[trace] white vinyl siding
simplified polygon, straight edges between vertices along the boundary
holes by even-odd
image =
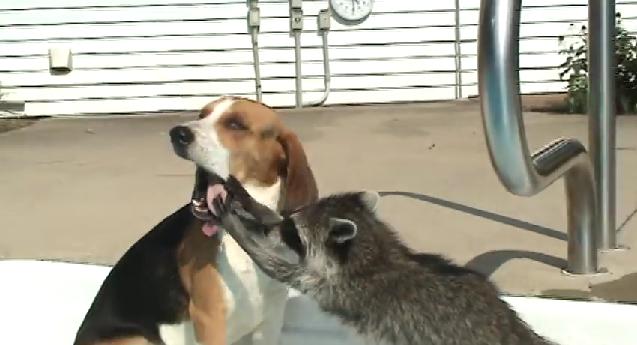
[[[245,18],[247,11],[246,0],[0,0],[0,83],[5,100],[25,100],[27,115],[124,113],[177,110],[195,110],[222,93],[254,97],[254,71],[250,39]],[[332,78],[332,89],[326,104],[374,103],[454,99],[455,95],[456,67],[455,56],[455,1],[376,0],[372,17],[357,27],[345,27],[333,21],[329,38]],[[563,91],[564,83],[559,81],[557,67],[564,58],[558,55],[557,36],[565,34],[569,23],[587,20],[587,0],[524,0],[523,5],[520,50],[522,92]],[[259,37],[262,83],[265,102],[273,106],[292,106],[294,102],[294,61],[293,40],[289,33],[288,1],[261,0],[259,4],[262,18]],[[323,85],[321,39],[316,32],[316,16],[319,10],[327,7],[327,1],[307,0],[303,4],[305,18],[302,45],[304,101],[309,102],[321,98]],[[476,50],[479,0],[461,0],[460,29],[462,60],[462,93],[464,97],[477,94]],[[52,75],[48,68],[48,49],[58,45],[73,49],[73,71],[65,75]],[[626,27],[634,31],[637,26],[637,2],[617,0],[617,9],[624,14]]]

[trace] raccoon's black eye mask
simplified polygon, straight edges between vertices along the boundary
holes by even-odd
[[[295,251],[300,258],[304,258],[305,256],[306,249],[299,235],[299,231],[296,227],[296,225],[291,218],[287,217],[286,216],[280,225],[280,229],[281,239],[285,244]]]

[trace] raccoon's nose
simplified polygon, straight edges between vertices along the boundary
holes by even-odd
[[[193,132],[188,127],[184,126],[176,126],[170,130],[169,134],[173,143],[185,146],[191,144],[195,138]]]

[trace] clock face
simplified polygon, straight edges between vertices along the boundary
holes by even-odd
[[[373,5],[373,0],[330,0],[330,7],[337,22],[346,25],[354,25],[362,22],[371,14]]]

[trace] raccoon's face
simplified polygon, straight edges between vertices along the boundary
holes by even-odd
[[[230,195],[230,206],[241,225],[234,223],[226,216],[220,216],[228,224],[224,225],[231,234],[262,268],[284,280],[282,270],[288,269],[307,268],[302,272],[317,276],[326,276],[339,271],[345,261],[349,269],[366,266],[371,260],[383,255],[379,247],[388,236],[382,236],[385,226],[377,217],[375,210],[380,197],[378,193],[370,191],[342,193],[323,198],[283,216],[254,200],[237,180],[230,175],[224,186]],[[216,206],[210,206],[220,214],[228,214],[223,202],[217,200]],[[282,268],[283,263],[289,267]]]
[[[352,249],[356,246],[365,245],[373,234],[366,230],[374,228],[378,220],[375,210],[380,196],[375,192],[363,191],[337,194],[321,199],[317,202],[293,212],[285,218],[278,227],[279,237],[283,243],[297,254],[302,262],[312,270],[322,273],[333,273],[348,257]]]

